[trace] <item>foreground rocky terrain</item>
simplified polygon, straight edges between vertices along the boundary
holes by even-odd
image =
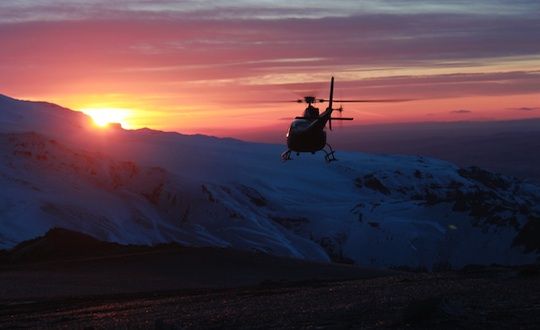
[[[153,247],[123,245],[98,241],[89,236],[56,228],[43,237],[28,241],[0,254],[0,328],[144,328],[167,329],[212,328],[421,328],[441,329],[476,328],[536,329],[540,323],[540,265],[506,267],[500,266],[468,266],[460,270],[431,273],[376,270],[344,265],[311,262],[227,249],[182,247],[172,244]]]
[[[408,273],[369,279],[346,281],[310,281],[286,283],[270,283],[245,288],[182,291],[159,291],[140,294],[126,294],[15,301],[0,304],[0,328],[38,327],[61,328],[146,328],[169,329],[210,328],[379,328],[451,329],[460,328],[491,329],[537,329],[540,324],[540,271],[539,267],[511,268],[486,267],[455,272],[423,274]]]

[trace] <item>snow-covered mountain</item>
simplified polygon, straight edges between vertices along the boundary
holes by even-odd
[[[197,135],[193,136],[149,130],[96,129],[84,114],[47,103],[22,101],[0,95],[0,248],[9,248],[21,241],[41,235],[52,227],[63,227],[87,233],[101,239],[123,243],[151,244],[173,241],[195,246],[227,246],[315,260],[339,260],[368,266],[457,267],[472,263],[518,264],[536,261],[540,251],[540,186],[473,168],[461,169],[447,162],[416,156],[376,156],[367,154],[338,152],[339,161],[327,165],[321,155],[304,155],[284,164],[279,158],[284,146],[252,143]]]

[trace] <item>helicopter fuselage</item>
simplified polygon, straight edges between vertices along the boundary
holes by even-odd
[[[318,113],[318,109],[312,108],[310,109],[316,109],[316,113],[309,114],[310,106],[304,113],[304,117],[298,117],[292,122],[287,135],[287,145],[290,150],[296,152],[316,152],[323,149],[326,145],[326,133],[324,129],[331,115],[333,110],[329,108],[321,114]]]
[[[312,127],[313,121],[305,119],[296,119],[292,122],[287,135],[287,145],[289,149],[295,152],[315,152],[324,148],[326,144],[326,133],[323,128]]]

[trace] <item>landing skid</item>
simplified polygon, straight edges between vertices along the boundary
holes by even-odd
[[[333,161],[337,161],[337,159],[335,157],[335,152],[331,146],[330,144],[326,144],[329,150],[328,151],[325,149],[324,148],[322,149],[325,153],[325,161],[329,163]]]
[[[330,144],[326,144],[327,150],[324,147],[322,150],[325,154],[325,161],[329,163],[333,161],[338,161],[335,157],[335,152],[331,146]],[[289,149],[287,150],[281,154],[281,158],[283,162],[287,161],[292,160],[291,156],[292,150]]]
[[[290,156],[292,151],[289,149],[287,150],[281,154],[281,158],[283,162],[290,160],[292,160],[291,156]]]

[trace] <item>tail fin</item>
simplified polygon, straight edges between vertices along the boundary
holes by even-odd
[[[332,109],[333,101],[334,84],[334,78],[332,75],[331,80],[330,88],[329,103],[328,108]]]
[[[329,129],[332,130],[332,117],[331,119],[333,102],[334,82],[334,78],[333,76],[331,77],[330,90],[328,110],[330,114],[328,122],[329,126]]]

